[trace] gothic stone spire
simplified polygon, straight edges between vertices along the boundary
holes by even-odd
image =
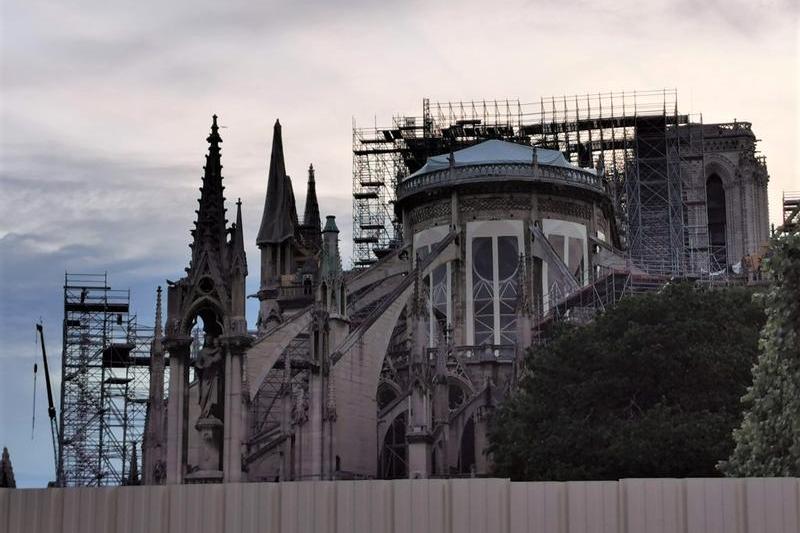
[[[222,140],[218,132],[217,118],[214,114],[210,134],[207,138],[209,145],[209,151],[206,160],[197,216],[195,227],[192,231],[193,240],[192,249],[192,265],[197,265],[200,254],[205,250],[218,255],[223,251],[226,240],[226,223],[222,179],[221,150],[220,145]]]
[[[308,181],[305,208],[303,222],[304,226],[311,228],[314,228],[318,234],[321,230],[321,222],[315,186],[315,173],[313,164],[310,164],[308,171]]]
[[[297,217],[293,193],[290,180],[286,174],[284,158],[281,127],[280,122],[275,121],[265,204],[262,219],[256,242],[260,247],[264,245],[281,243],[295,235]]]
[[[231,238],[230,247],[231,267],[240,269],[245,277],[247,274],[247,265],[244,247],[242,212],[241,208],[242,204],[241,199],[237,199],[236,203],[237,207],[235,224],[231,229],[232,234]]]
[[[162,311],[162,290],[161,286],[157,286],[157,295],[155,315],[155,322],[154,335],[151,347],[151,354],[156,353],[163,353],[162,344],[163,340]]]
[[[2,453],[2,458],[0,458],[0,488],[16,488],[15,478],[8,450],[5,446]]]

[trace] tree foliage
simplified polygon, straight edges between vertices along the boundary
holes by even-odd
[[[625,299],[589,324],[581,327],[567,327],[549,344],[530,353],[526,359],[527,372],[516,391],[500,406],[490,426],[490,443],[497,474],[515,479],[567,480],[673,476],[678,477],[718,475],[714,465],[733,450],[732,430],[740,418],[742,408],[739,399],[750,382],[750,369],[756,359],[759,330],[764,322],[763,309],[746,289],[703,290],[687,285],[671,285],[656,293]]]
[[[770,256],[765,262],[765,268],[774,281],[767,297],[766,307],[767,321],[762,334],[758,361],[752,371],[752,384],[742,399],[746,409],[741,426],[734,431],[735,449],[727,462],[721,464],[721,470],[728,476],[800,476],[800,233],[795,231],[772,238]]]

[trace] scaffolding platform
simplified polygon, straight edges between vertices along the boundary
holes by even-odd
[[[685,188],[688,177],[682,173],[687,161],[703,161],[702,120],[679,111],[677,90],[671,89],[649,91],[628,91],[552,97],[526,102],[515,99],[447,102],[432,102],[424,98],[421,115],[395,115],[390,125],[361,128],[353,126],[353,265],[368,266],[376,260],[375,249],[388,249],[402,240],[401,227],[393,211],[397,183],[423,166],[428,157],[461,149],[489,139],[497,139],[560,151],[568,161],[578,166],[595,168],[602,157],[609,192],[614,205],[621,244],[641,267],[655,264],[674,273],[709,270],[709,254],[702,250],[708,243],[707,229],[698,224],[688,224],[687,205],[693,218],[705,210],[705,195]],[[378,188],[372,187],[375,182],[386,184]],[[370,238],[377,235],[378,243]]]
[[[152,338],[152,329],[140,326],[130,310],[130,290],[112,290],[106,274],[76,274],[66,273],[65,277],[60,425],[61,429],[57,474],[57,484],[64,487],[79,486],[122,485],[129,475],[134,447],[140,447],[143,436],[146,407],[149,384],[149,349]]]

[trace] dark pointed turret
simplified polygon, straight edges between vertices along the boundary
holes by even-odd
[[[8,449],[4,446],[0,463],[0,488],[15,488],[16,486],[15,479]]]
[[[265,205],[261,223],[256,242],[260,247],[269,244],[281,243],[295,235],[297,217],[293,193],[290,181],[286,174],[280,122],[276,120],[274,129]]]
[[[305,205],[303,224],[301,228],[302,237],[304,245],[314,253],[321,248],[321,223],[316,193],[314,168],[312,163],[308,170],[308,182]]]
[[[218,132],[217,116],[213,114],[211,132],[207,139],[209,146],[204,172],[195,227],[192,231],[193,241],[192,265],[197,265],[197,260],[203,248],[210,248],[210,251],[219,253],[224,247],[226,240],[226,223],[222,179],[221,150],[220,145],[222,140]]]
[[[132,447],[130,467],[129,474],[126,484],[133,486],[140,484],[138,468],[137,449],[135,441]]]
[[[162,294],[162,290],[161,286],[157,286],[157,295],[155,317],[154,337],[151,346],[151,355],[156,354],[163,354],[163,347],[162,345],[163,341]]]
[[[310,228],[315,228],[318,234],[321,230],[321,222],[315,186],[315,173],[313,164],[310,164],[308,171],[308,182],[303,224]]]
[[[237,204],[236,220],[232,230],[230,246],[231,267],[234,269],[239,268],[245,277],[247,274],[247,265],[244,244],[243,227],[241,206],[242,204],[241,199],[237,199],[236,206]]]

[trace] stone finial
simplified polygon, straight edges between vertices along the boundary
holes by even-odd
[[[598,157],[595,168],[596,172],[597,175],[602,177],[605,173],[605,168],[604,157],[602,153],[598,155]]]
[[[128,478],[126,482],[127,485],[139,485],[138,461],[137,458],[137,449],[136,442],[132,443],[131,461],[129,474]]]
[[[0,458],[0,488],[16,488],[16,484],[12,466],[8,449],[4,446],[2,454],[2,458]]]
[[[528,285],[528,279],[525,258],[524,254],[519,254],[516,278],[518,295],[516,309],[517,314],[522,315],[531,315],[531,308],[530,293]]]

